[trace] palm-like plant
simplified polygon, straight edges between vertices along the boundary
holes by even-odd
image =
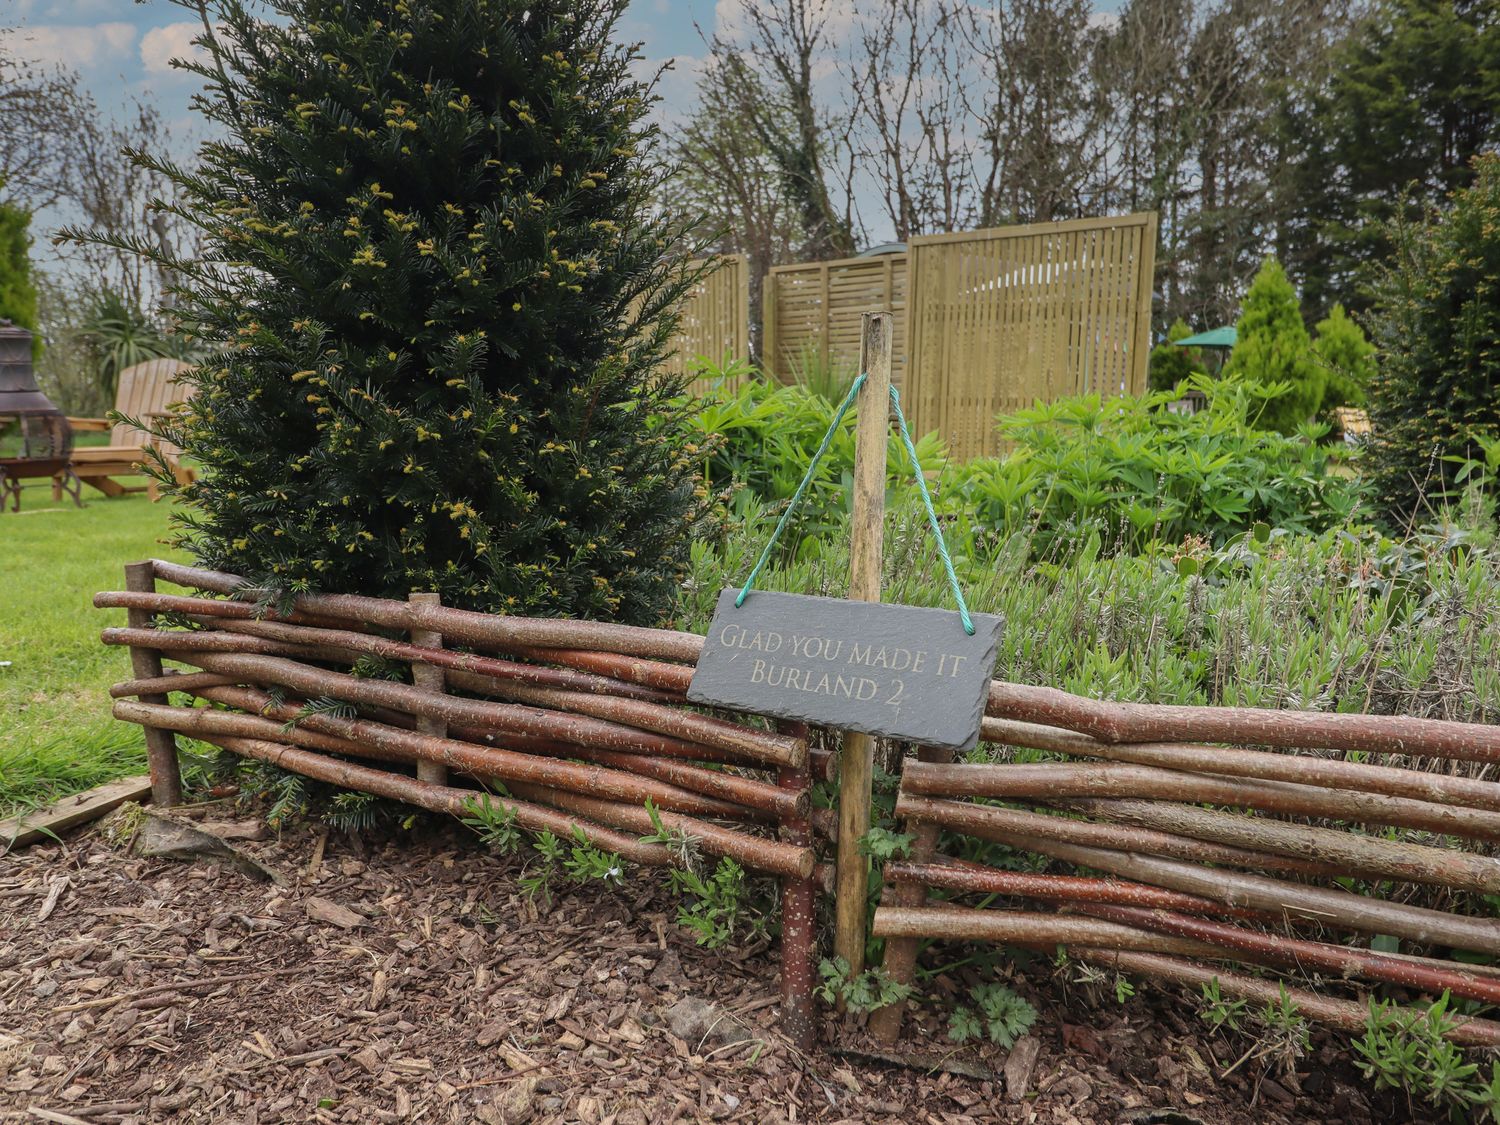
[[[120,372],[133,365],[162,357],[187,358],[188,345],[181,338],[168,335],[129,297],[111,288],[102,288],[91,295],[90,305],[81,325],[81,332],[94,356],[95,379],[103,400],[110,403],[114,400]]]

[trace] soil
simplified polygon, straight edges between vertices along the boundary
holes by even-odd
[[[305,826],[272,838],[232,841],[285,881],[267,882],[253,864],[142,858],[108,842],[98,826],[0,860],[0,1121],[105,1122],[567,1122],[665,1125],[670,1122],[1101,1122],[1155,1125],[1413,1120],[1408,1108],[1370,1090],[1349,1067],[1341,1042],[1315,1031],[1312,1051],[1287,1075],[1253,1058],[1231,1070],[1249,1044],[1209,1036],[1182,994],[1146,990],[1122,1004],[1059,978],[1044,959],[1012,981],[1042,1012],[1030,1035],[1012,1050],[953,1046],[930,1011],[908,1021],[904,1039],[892,1048],[865,1037],[856,1018],[824,1013],[819,1046],[804,1056],[777,1033],[776,951],[764,942],[729,951],[702,951],[674,922],[675,904],[652,877],[640,876],[619,887],[562,888],[546,909],[522,894],[518,861],[485,854],[461,828],[427,823],[410,831],[352,837]],[[229,837],[267,836],[257,821],[210,829]]]

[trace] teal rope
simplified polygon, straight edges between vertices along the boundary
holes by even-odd
[[[835,415],[794,494],[735,600],[736,607],[742,606],[790,519],[797,509],[814,476],[817,465],[829,446],[843,419],[867,379],[867,375],[862,373],[855,379]],[[891,386],[890,395],[895,411],[901,438],[908,455],[947,576],[966,634],[973,636],[975,629],[954,568],[901,406],[897,389]]]
[[[965,631],[970,636],[975,635],[975,629],[940,526],[915,447],[910,436],[896,387],[892,386],[888,390],[895,410],[901,438],[907,452],[924,504],[929,521]]]
[[[867,375],[862,373],[855,379],[835,415],[786,509],[783,513],[759,558],[746,580],[735,601],[736,608],[742,606],[787,524],[799,505],[814,475],[817,465],[829,446],[843,419],[867,379]]]

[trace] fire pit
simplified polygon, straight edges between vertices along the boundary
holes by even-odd
[[[13,511],[19,511],[23,479],[51,478],[53,499],[58,501],[66,490],[77,506],[82,507],[80,484],[70,465],[73,441],[72,429],[63,413],[39,390],[32,365],[32,333],[6,320],[0,320],[0,512],[9,501]]]

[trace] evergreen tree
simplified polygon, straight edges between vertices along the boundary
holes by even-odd
[[[181,541],[204,565],[236,571],[273,593],[316,589],[401,597],[411,590],[437,590],[451,606],[653,623],[666,615],[706,506],[675,398],[680,385],[658,373],[690,278],[674,227],[651,204],[664,172],[647,116],[651,92],[631,75],[636,53],[612,41],[625,0],[269,0],[270,19],[255,19],[246,0],[215,0],[205,62],[188,66],[207,83],[199,108],[222,138],[204,145],[197,171],[140,155],[176,185],[179,211],[203,232],[205,260],[167,262],[180,276],[175,314],[212,352],[191,377],[197,388],[185,419],[162,432],[203,465],[199,481],[182,489]]]
[[[1309,307],[1321,313],[1339,298],[1359,312],[1368,307],[1367,287],[1378,265],[1390,252],[1389,221],[1399,215],[1415,222],[1430,207],[1470,182],[1473,158],[1500,141],[1500,17],[1495,0],[1380,0],[1335,49],[1326,74],[1319,72],[1279,125],[1297,174],[1282,247]]]
[[[29,253],[31,240],[29,235],[30,213],[11,203],[0,201],[0,317],[33,331],[33,358],[39,358],[42,350],[42,338],[38,328],[36,287],[33,281]]]
[[[1168,329],[1166,340],[1153,348],[1148,359],[1148,386],[1153,391],[1171,390],[1194,374],[1207,374],[1200,349],[1179,347],[1175,342],[1193,334],[1189,326],[1179,316]]]
[[[1399,250],[1381,279],[1371,325],[1380,365],[1369,394],[1373,434],[1370,473],[1379,505],[1390,525],[1399,528],[1431,515],[1449,489],[1458,466],[1448,458],[1480,455],[1475,439],[1500,437],[1500,155],[1479,158],[1473,186],[1456,194],[1448,214],[1433,213],[1423,224],[1398,226],[1394,236]]]
[[[1250,286],[1237,323],[1237,341],[1224,370],[1225,377],[1237,377],[1263,384],[1284,383],[1287,390],[1268,402],[1257,423],[1263,428],[1292,433],[1316,414],[1322,402],[1327,380],[1325,371],[1315,361],[1295,290],[1277,260],[1267,257]]]
[[[1328,316],[1316,325],[1312,349],[1315,362],[1324,370],[1327,381],[1321,408],[1324,415],[1341,406],[1363,407],[1367,400],[1367,392],[1375,373],[1375,347],[1367,339],[1361,328],[1346,313],[1342,305],[1336,303]]]

